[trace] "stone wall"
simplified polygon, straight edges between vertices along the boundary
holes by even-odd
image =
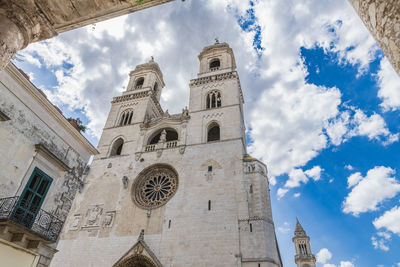
[[[370,32],[371,32],[377,42],[397,73],[400,75],[400,1],[396,0],[349,0]]]

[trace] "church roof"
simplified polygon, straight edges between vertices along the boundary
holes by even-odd
[[[155,62],[153,58],[151,58],[151,60],[149,62],[142,64],[136,66],[135,70],[132,71],[131,74],[138,71],[150,69],[155,71],[158,72],[162,80],[163,78],[163,76],[158,64]]]
[[[307,236],[305,231],[301,225],[297,218],[296,219],[296,227],[294,232],[295,236],[302,236],[306,237]]]

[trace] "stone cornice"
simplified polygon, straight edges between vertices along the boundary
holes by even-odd
[[[197,86],[213,82],[217,82],[219,81],[231,79],[235,79],[238,81],[240,96],[242,103],[244,103],[244,100],[239,77],[236,71],[232,71],[230,72],[226,72],[226,73],[210,75],[205,77],[199,78],[194,79],[190,80],[190,86]]]
[[[100,153],[97,150],[86,138],[75,129],[57,109],[45,96],[41,94],[37,88],[28,80],[25,77],[12,63],[7,65],[5,70],[10,74],[12,78],[16,81],[24,88],[26,92],[30,94],[62,127],[76,140],[88,151],[89,151],[91,155],[96,155]]]
[[[35,147],[35,151],[43,156],[48,160],[58,167],[63,171],[68,171],[71,169],[65,162],[60,159],[55,155],[48,149],[46,148],[44,144],[36,144]]]

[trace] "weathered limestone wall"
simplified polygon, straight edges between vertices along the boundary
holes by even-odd
[[[87,142],[86,148],[72,135],[67,131],[42,103],[50,104],[50,109],[55,109],[36,88],[27,81],[23,75],[11,64],[4,71],[0,72],[0,109],[11,119],[0,123],[0,134],[2,138],[0,142],[0,178],[1,182],[0,197],[7,197],[21,194],[34,168],[38,167],[53,178],[53,182],[42,206],[43,209],[57,216],[61,219],[65,219],[79,185],[79,179],[92,153],[87,147],[91,145]],[[66,171],[55,165],[35,149],[36,144],[42,144],[58,158],[62,160],[71,170]],[[66,124],[69,123],[64,119]]]
[[[382,50],[398,74],[400,75],[400,1],[396,0],[349,0],[368,29],[372,34]]]

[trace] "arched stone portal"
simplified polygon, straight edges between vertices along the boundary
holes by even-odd
[[[143,255],[135,255],[126,259],[120,263],[114,266],[117,267],[157,267],[152,261],[152,260],[147,257]]]

